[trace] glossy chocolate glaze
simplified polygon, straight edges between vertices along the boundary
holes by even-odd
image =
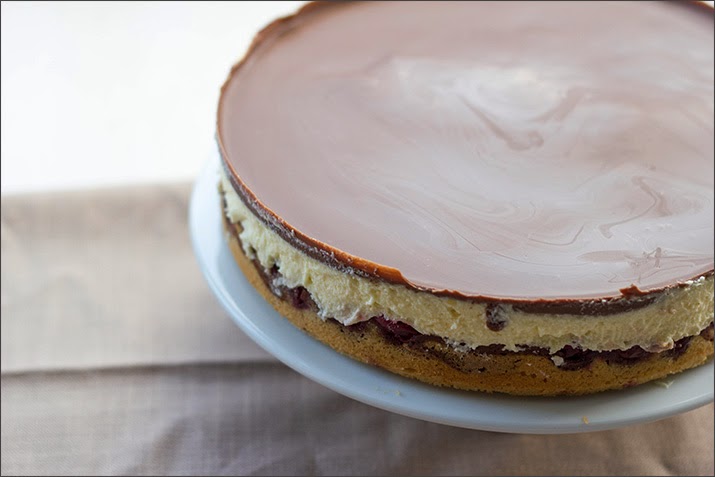
[[[652,303],[661,290],[713,272],[713,13],[710,7],[693,4],[630,2],[413,2],[374,2],[309,6],[296,15],[276,22],[260,33],[246,58],[233,70],[222,91],[218,115],[218,145],[233,184],[252,211],[295,246],[332,266],[431,292],[549,312],[623,310]]]

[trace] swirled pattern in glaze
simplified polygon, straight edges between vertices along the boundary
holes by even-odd
[[[335,251],[398,271],[409,285],[434,290],[450,290],[466,296],[514,299],[585,299],[616,296],[632,285],[643,291],[656,290],[710,272],[713,267],[713,10],[683,4],[632,2],[374,2],[310,10],[268,31],[243,65],[235,70],[224,88],[219,107],[218,139],[226,162],[259,203],[293,229]]]

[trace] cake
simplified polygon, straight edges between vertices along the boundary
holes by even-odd
[[[217,141],[222,160],[219,188],[228,245],[247,279],[282,316],[321,342],[354,359],[437,386],[520,395],[576,395],[630,387],[702,365],[713,365],[713,9],[696,2],[315,2],[263,29],[222,87],[217,116]]]

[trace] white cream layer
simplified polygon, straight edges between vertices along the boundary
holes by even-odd
[[[282,278],[281,284],[291,288],[301,286],[308,290],[319,309],[322,319],[333,318],[347,326],[382,314],[387,319],[405,322],[423,334],[440,336],[459,348],[501,344],[508,350],[517,351],[522,346],[536,346],[555,351],[569,345],[597,351],[629,348],[637,345],[654,352],[672,348],[674,341],[697,334],[713,321],[713,277],[704,278],[666,292],[654,303],[642,308],[604,316],[584,316],[560,314],[537,314],[517,311],[506,305],[507,325],[499,332],[492,331],[486,326],[485,305],[413,290],[404,286],[365,278],[339,271],[297,250],[257,218],[244,204],[222,170],[221,183],[226,203],[225,213],[232,223],[240,223],[243,229],[239,236],[245,253],[267,269],[277,264]]]

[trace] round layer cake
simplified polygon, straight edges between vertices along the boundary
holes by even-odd
[[[217,139],[223,163],[220,185],[228,241],[236,261],[252,284],[286,318],[322,342],[351,357],[424,382],[463,389],[526,395],[580,394],[633,386],[706,363],[713,354],[713,10],[700,3],[636,2],[341,2],[312,4],[264,28],[223,86],[218,109]]]

